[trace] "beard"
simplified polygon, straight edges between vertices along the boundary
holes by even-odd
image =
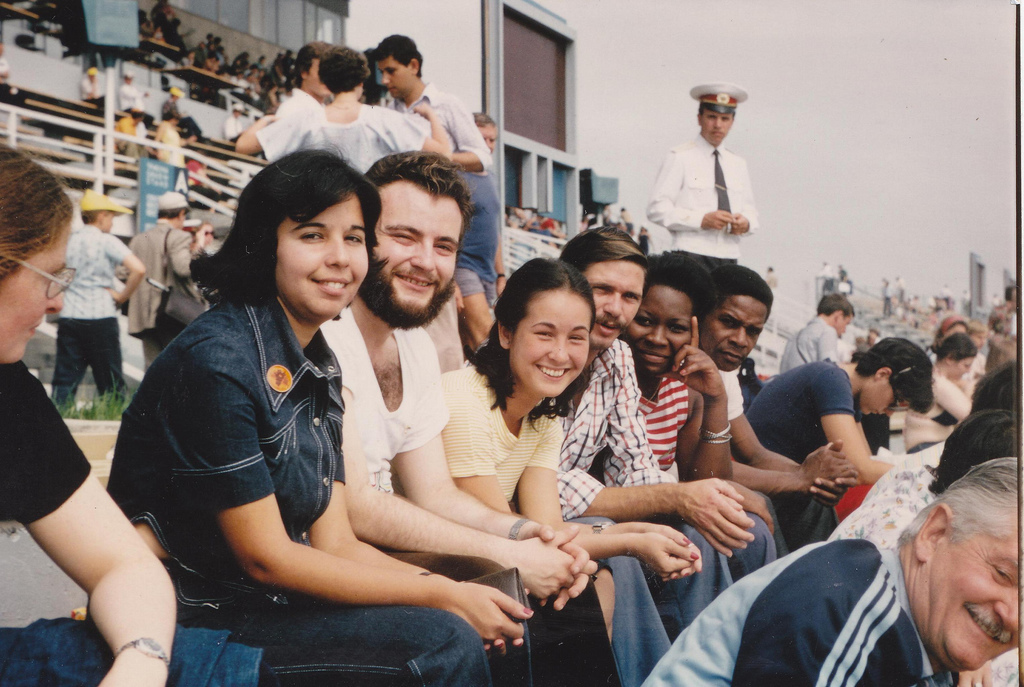
[[[400,304],[395,297],[392,281],[397,277],[385,274],[386,260],[371,259],[367,275],[360,287],[358,294],[371,312],[393,329],[411,329],[425,326],[434,320],[454,293],[455,283],[453,278],[443,285],[435,285],[435,293],[427,304],[415,309]]]

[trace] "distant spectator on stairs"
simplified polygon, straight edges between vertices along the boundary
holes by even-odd
[[[104,86],[98,77],[98,69],[95,67],[90,67],[87,71],[80,84],[80,95],[82,101],[93,104],[100,108],[104,108]]]
[[[838,364],[842,362],[838,348],[838,340],[845,332],[847,327],[854,317],[854,307],[844,295],[835,293],[824,296],[818,304],[817,316],[794,337],[787,342],[780,364],[780,374],[807,363],[828,360]]]

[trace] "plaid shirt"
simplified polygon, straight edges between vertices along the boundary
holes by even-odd
[[[582,516],[604,486],[635,486],[676,482],[671,475],[660,470],[649,446],[646,426],[640,407],[641,396],[629,347],[617,339],[611,347],[599,354],[592,364],[590,381],[578,405],[562,422],[566,435],[562,446],[559,485],[563,516],[566,520]],[[604,466],[603,483],[588,474],[596,456],[605,447],[611,449]]]

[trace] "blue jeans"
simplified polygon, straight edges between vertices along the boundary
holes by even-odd
[[[0,682],[6,687],[38,687],[42,685],[98,685],[108,671],[113,658],[109,647],[92,622],[67,619],[38,620],[26,628],[0,628]],[[227,642],[227,633],[201,629],[185,629],[179,626],[174,637],[171,663],[167,687],[251,687],[274,684],[276,680],[261,671],[261,654],[260,650]]]
[[[100,395],[111,392],[125,394],[125,384],[122,373],[122,358],[117,317],[91,320],[81,319],[61,318],[58,323],[56,359],[52,383],[54,404],[61,406],[73,398],[87,368],[91,367],[97,390]]]
[[[658,577],[648,578],[649,583],[670,641],[675,639],[720,593],[747,574],[760,568],[776,559],[776,549],[774,539],[764,521],[754,514],[746,512],[756,525],[750,530],[755,536],[755,540],[742,550],[734,550],[732,557],[727,557],[715,550],[707,540],[690,525],[679,523],[675,527],[686,536],[699,548],[702,558],[702,569],[700,573],[666,583],[661,582]]]
[[[480,636],[461,618],[445,611],[416,607],[343,607],[301,599],[292,604],[248,603],[218,608],[179,608],[179,622],[183,625],[229,630],[233,641],[264,649],[263,659],[277,675],[282,687],[315,687],[343,684],[347,685],[488,686],[492,685],[487,659]]]

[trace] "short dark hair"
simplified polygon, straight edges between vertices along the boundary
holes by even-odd
[[[485,376],[496,397],[494,408],[506,409],[507,397],[512,396],[514,382],[511,370],[508,350],[501,346],[499,335],[499,325],[513,332],[525,316],[530,303],[538,295],[546,292],[562,290],[578,295],[589,304],[591,317],[589,325],[593,326],[595,312],[592,290],[583,275],[568,263],[548,258],[533,258],[511,274],[494,308],[495,320],[488,338],[476,352],[472,361],[478,372]],[[530,411],[528,418],[532,421],[542,417],[564,417],[568,415],[572,398],[587,385],[587,375],[581,373],[558,397],[546,399]]]
[[[989,372],[977,382],[972,398],[972,412],[977,412],[981,410],[996,409],[1015,411],[1020,395],[1018,388],[1019,379],[1018,372],[1018,364],[1016,360],[1011,360]]]
[[[366,244],[368,252],[375,246],[374,229],[380,214],[380,198],[374,185],[336,154],[321,150],[305,150],[288,155],[265,167],[249,182],[240,195],[234,223],[221,249],[215,254],[198,258],[192,264],[192,275],[210,301],[257,304],[275,296],[277,292],[274,275],[277,256],[277,230],[286,219],[298,222],[308,221],[330,207],[353,197],[359,200],[366,230]]]
[[[737,264],[725,264],[718,267],[710,272],[716,288],[717,297],[714,307],[720,307],[730,296],[748,296],[766,305],[766,318],[770,316],[774,297],[771,289],[761,276],[752,270]]]
[[[1007,285],[1004,290],[1004,300],[1008,303],[1011,299],[1015,299],[1017,289],[1016,285]]]
[[[648,265],[648,260],[636,242],[625,232],[613,226],[604,226],[589,230],[572,238],[564,245],[560,256],[561,260],[570,264],[582,274],[592,265],[597,263],[624,260],[638,265],[646,272]]]
[[[167,219],[176,218],[183,212],[187,212],[190,208],[187,206],[181,206],[183,207],[164,209],[158,209],[158,219]]]
[[[319,77],[322,83],[334,94],[350,92],[362,83],[370,74],[366,59],[361,53],[346,47],[332,46],[320,60],[319,71]]]
[[[934,470],[935,478],[929,488],[935,495],[940,494],[954,482],[962,477],[974,466],[995,458],[1008,457],[1019,457],[1017,424],[1012,413],[1006,410],[985,410],[978,412],[974,412],[960,423],[946,440],[938,467]]]
[[[458,166],[440,154],[421,151],[412,151],[388,155],[378,160],[367,172],[367,177],[379,188],[401,181],[407,181],[422,189],[434,197],[451,199],[455,201],[462,217],[461,239],[473,215],[473,206],[470,189],[460,174]]]
[[[817,307],[817,314],[829,316],[837,311],[841,311],[845,317],[853,317],[855,314],[854,308],[845,295],[837,293],[833,293],[822,297]]]
[[[318,41],[313,41],[303,46],[298,52],[294,60],[291,78],[291,85],[296,88],[300,88],[302,84],[302,73],[307,72],[311,69],[314,60],[322,60],[328,53],[332,47],[329,43]]]
[[[973,342],[968,334],[958,332],[948,336],[941,342],[935,352],[937,360],[950,359],[957,361],[973,357],[977,355],[977,347]]]
[[[705,267],[681,254],[669,252],[650,257],[644,287],[644,296],[653,286],[665,286],[687,295],[691,302],[694,315],[701,321],[716,305],[716,291],[710,274]]]
[[[889,382],[898,401],[906,401],[915,412],[926,413],[933,404],[932,377],[932,364],[925,352],[921,347],[904,338],[892,337],[881,340],[864,353],[855,367],[855,373],[862,377],[870,377],[883,367],[889,368],[891,372]]]
[[[378,61],[391,57],[404,66],[408,66],[413,59],[417,59],[419,66],[417,73],[418,77],[422,76],[423,57],[418,50],[415,42],[409,37],[395,34],[389,36],[382,40],[374,50],[374,58]]]
[[[93,225],[100,215],[105,210],[81,210],[81,217],[83,224],[88,225]]]

